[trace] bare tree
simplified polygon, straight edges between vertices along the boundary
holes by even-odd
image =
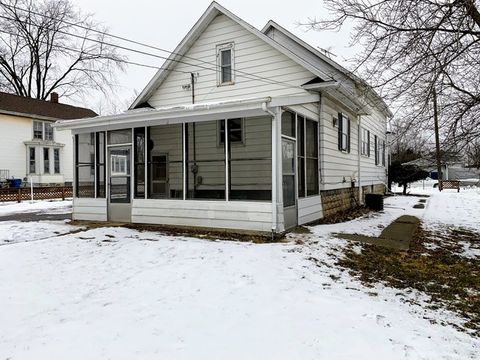
[[[20,95],[40,99],[47,99],[51,92],[57,92],[62,96],[82,95],[93,89],[106,93],[115,83],[115,71],[123,66],[123,58],[114,47],[105,43],[107,36],[104,28],[94,21],[92,15],[86,15],[74,7],[69,0],[0,0],[0,89]]]
[[[395,107],[400,108],[399,112],[405,131],[421,132],[432,128],[432,96],[436,91],[438,102],[439,124],[441,130],[443,145],[448,148],[456,147],[461,140],[465,144],[480,135],[480,17],[479,0],[323,0],[333,16],[327,19],[312,19],[305,25],[318,30],[338,30],[348,22],[353,22],[352,44],[363,44],[363,50],[354,62],[355,69]]]

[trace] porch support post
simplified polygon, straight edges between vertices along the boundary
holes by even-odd
[[[272,118],[272,232],[278,233],[279,232],[284,232],[282,206],[283,202],[282,185],[282,168],[281,145],[281,114],[282,112],[281,107],[277,106],[274,110],[274,115]],[[278,220],[282,217],[282,221]]]

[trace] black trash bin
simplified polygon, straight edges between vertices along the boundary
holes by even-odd
[[[384,208],[384,196],[381,194],[366,194],[365,197],[365,203],[366,207],[372,210],[377,211],[382,211]]]

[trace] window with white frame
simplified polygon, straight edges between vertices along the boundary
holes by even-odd
[[[218,74],[218,85],[226,85],[234,83],[234,47],[232,43],[217,46],[217,52]]]
[[[31,174],[35,174],[36,172],[36,149],[33,147],[29,147],[29,173]]]
[[[53,128],[49,122],[45,122],[44,125],[44,140],[54,141],[53,140]]]
[[[50,122],[41,121],[37,120],[33,120],[33,139],[35,140],[39,140],[52,141],[54,140],[54,136],[53,127],[52,127]]]
[[[60,172],[60,149],[56,148],[52,151],[54,151],[54,172],[55,174],[59,174]]]
[[[350,119],[345,115],[339,112],[338,117],[338,147],[340,151],[350,152]]]
[[[244,120],[241,118],[237,118],[233,119],[228,119],[228,125],[229,143],[243,143],[243,136]],[[225,120],[220,120],[218,126],[219,132],[218,136],[219,144],[224,144],[225,140]]]
[[[362,127],[361,130],[361,154],[365,156],[370,156],[370,131]]]
[[[380,164],[381,154],[381,142],[378,136],[376,134],[374,138],[375,142],[375,165],[379,165]]]
[[[33,123],[33,139],[36,139],[43,140],[43,122],[41,121],[34,120]]]
[[[44,172],[45,174],[49,174],[50,172],[50,159],[49,148],[43,148],[43,158]]]
[[[127,155],[111,155],[111,175],[127,175]]]

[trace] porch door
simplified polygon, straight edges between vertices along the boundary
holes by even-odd
[[[284,215],[284,223],[285,229],[289,229],[297,225],[297,212],[295,170],[295,150],[296,146],[294,140],[283,138],[282,141],[282,169],[283,173],[282,179]]]
[[[150,193],[151,197],[158,198],[168,198],[169,189],[168,168],[168,154],[154,153],[151,156],[151,161],[152,165],[150,175],[150,187],[151,185]]]
[[[131,222],[131,146],[122,146],[120,147],[111,147],[108,152],[109,166],[109,181],[108,212],[110,221],[127,222]]]

